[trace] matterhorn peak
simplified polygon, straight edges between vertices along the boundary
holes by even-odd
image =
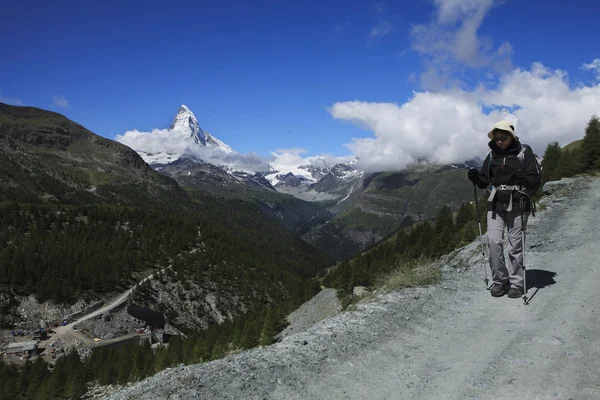
[[[207,138],[204,132],[200,127],[198,122],[195,116],[189,108],[183,104],[180,107],[180,108],[171,125],[170,130],[175,130],[185,132],[189,131],[190,136],[195,142],[203,147],[207,146]]]

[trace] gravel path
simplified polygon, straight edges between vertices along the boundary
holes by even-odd
[[[444,268],[444,281],[439,285],[380,295],[373,301],[360,304],[356,311],[344,312],[320,322],[308,329],[288,336],[280,343],[204,364],[169,369],[119,392],[109,399],[394,399],[599,399],[600,392],[600,298],[594,291],[599,283],[598,272],[600,209],[600,178],[578,182],[565,193],[553,195],[548,202],[548,208],[530,221],[526,258],[531,303],[526,307],[520,299],[492,298],[483,287],[481,264],[474,245],[467,246],[452,263],[460,267],[462,258],[474,268]]]

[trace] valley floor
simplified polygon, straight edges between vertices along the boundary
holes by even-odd
[[[521,299],[493,298],[484,288],[481,258],[473,244],[464,249],[469,268],[444,268],[444,281],[439,285],[376,296],[374,300],[361,303],[355,311],[343,312],[266,348],[253,350],[209,363],[170,369],[116,393],[111,399],[379,399],[596,399],[600,397],[600,298],[597,294],[600,214],[600,178],[579,182],[567,192],[547,199],[547,209],[531,220],[528,232],[526,259],[531,304],[525,306]]]

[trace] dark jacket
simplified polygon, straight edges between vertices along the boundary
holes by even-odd
[[[513,140],[512,146],[505,151],[500,148],[494,141],[490,141],[488,145],[491,151],[486,158],[479,174],[477,184],[480,189],[488,188],[489,189],[494,186],[499,187],[502,185],[518,185],[515,181],[517,171],[521,170],[525,171],[527,183],[523,185],[529,195],[533,195],[539,187],[541,182],[541,175],[537,161],[532,151],[526,147],[523,162],[518,158],[522,148],[522,144],[517,140]],[[506,211],[510,201],[511,191],[507,190],[498,190],[495,197],[492,202],[488,202],[488,211]],[[519,208],[520,204],[521,194],[517,191],[513,191],[513,208]],[[526,211],[531,211],[531,205],[527,196],[523,196],[525,203]]]

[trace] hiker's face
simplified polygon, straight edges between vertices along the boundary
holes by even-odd
[[[505,150],[511,146],[513,138],[512,137],[508,132],[500,130],[497,130],[494,134],[494,140],[497,145],[503,150]]]

